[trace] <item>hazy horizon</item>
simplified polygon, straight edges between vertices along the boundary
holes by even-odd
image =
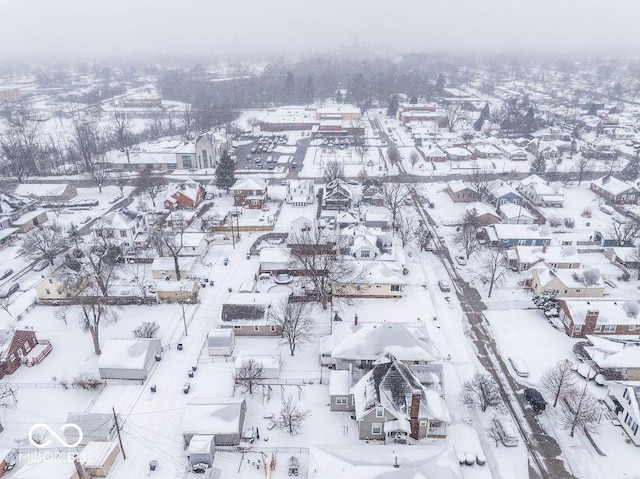
[[[595,55],[627,55],[635,53],[640,45],[635,23],[640,16],[640,2],[633,0],[610,2],[603,0],[453,0],[442,2],[431,0],[406,0],[400,3],[380,0],[322,1],[276,0],[245,0],[217,2],[198,0],[182,3],[163,0],[113,0],[106,2],[91,0],[0,0],[0,61],[33,60],[86,60],[114,57],[126,58],[188,56],[222,57],[236,55],[296,55],[339,52],[357,46],[391,54],[419,52],[563,54],[591,52]]]

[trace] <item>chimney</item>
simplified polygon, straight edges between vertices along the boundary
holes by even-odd
[[[418,388],[412,391],[410,413],[410,437],[417,440],[419,439],[419,410],[420,406],[421,392]]]
[[[358,314],[356,313],[354,317],[354,326],[357,326],[358,324]]]
[[[589,334],[594,332],[597,322],[599,315],[599,311],[596,309],[589,309],[585,316],[585,326],[583,330],[585,332],[582,334]]]
[[[547,252],[547,247],[545,244],[542,249],[542,252],[545,253]]]

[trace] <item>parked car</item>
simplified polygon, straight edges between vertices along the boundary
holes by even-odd
[[[123,195],[120,195],[120,194],[109,200],[109,204],[114,204],[122,199],[123,199]]]
[[[605,205],[601,205],[599,208],[602,212],[608,215],[613,215],[615,211],[614,210],[614,209],[609,206]]]
[[[464,256],[458,255],[459,256],[455,256],[455,260],[459,265],[464,266],[467,264]]]
[[[521,377],[525,378],[529,377],[529,372],[525,364],[521,359],[513,357],[509,357],[508,359],[511,366],[517,375]]]
[[[89,214],[83,221],[83,223],[87,223],[91,221],[92,219],[92,218]]]
[[[524,395],[526,399],[532,407],[535,412],[539,413],[545,410],[546,406],[546,401],[542,395],[537,389],[533,388],[526,388],[524,391]]]
[[[49,260],[45,259],[44,259],[40,261],[33,267],[34,271],[41,271],[46,268],[50,264]]]
[[[296,162],[293,162],[291,166],[292,169],[296,169],[298,165],[297,164]]]
[[[0,278],[0,280],[2,280],[8,277],[13,274],[14,271],[12,269],[8,269],[4,271],[4,272]]]
[[[506,447],[514,447],[518,445],[519,439],[514,425],[512,420],[505,416],[496,416],[493,420],[494,425],[497,431],[501,441]]]
[[[447,280],[439,280],[438,283],[439,289],[443,292],[450,292],[451,288],[451,283]]]
[[[13,283],[7,290],[3,291],[0,295],[0,297],[7,297],[11,295],[19,290],[19,283]]]

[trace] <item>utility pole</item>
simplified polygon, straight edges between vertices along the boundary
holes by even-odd
[[[80,462],[77,454],[76,453],[73,457],[73,462],[77,473],[79,478],[82,479],[86,479],[85,471],[84,470]]]
[[[123,456],[123,459],[126,460],[126,455],[123,446],[118,419],[115,411],[115,407],[112,407],[113,415],[117,434],[121,451]]]
[[[181,306],[183,323],[184,327],[185,337],[188,336],[187,326],[186,321],[184,305],[184,293],[183,286],[181,283],[180,288],[180,302]]]
[[[233,216],[230,212],[229,214],[229,219],[231,230],[232,241],[233,249],[235,249],[235,238],[233,224]]]

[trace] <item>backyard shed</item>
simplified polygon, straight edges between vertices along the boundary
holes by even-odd
[[[231,329],[216,329],[209,331],[207,338],[207,348],[209,356],[230,356],[233,351],[235,343],[235,332]]]
[[[85,472],[89,476],[106,477],[114,463],[120,451],[119,445],[117,441],[111,441],[109,442],[89,442],[82,451],[80,457],[84,460],[82,464]]]
[[[105,341],[98,364],[101,379],[145,380],[149,371],[155,362],[155,355],[162,352],[161,341],[159,339],[136,338],[138,339],[110,339]]]
[[[215,437],[212,435],[194,435],[191,440],[188,447],[187,454],[191,465],[202,463],[212,466],[215,454]]]
[[[68,413],[66,422],[78,425],[82,433],[82,437],[80,445],[86,445],[92,442],[109,442],[114,438],[115,430],[114,416],[110,413]],[[80,439],[76,428],[68,427],[64,432],[66,441],[71,445]]]

